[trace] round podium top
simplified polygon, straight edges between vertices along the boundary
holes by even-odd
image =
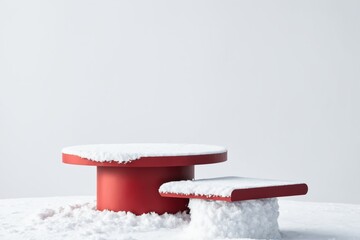
[[[121,167],[155,167],[178,166],[184,166],[222,162],[227,160],[227,151],[224,147],[208,145],[194,144],[100,144],[96,145],[86,145],[67,147],[62,150],[62,158],[64,163],[73,164],[98,166]]]

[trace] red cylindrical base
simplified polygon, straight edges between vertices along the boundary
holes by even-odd
[[[154,212],[161,214],[166,212],[171,213],[187,210],[188,199],[181,199],[161,197],[158,191],[159,187],[165,182],[181,180],[190,180],[194,178],[194,166],[168,167],[136,167],[132,168],[112,167],[105,167],[97,166],[97,210],[128,211],[138,215],[145,213]]]

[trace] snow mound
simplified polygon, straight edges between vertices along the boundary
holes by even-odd
[[[125,232],[127,233],[134,232],[138,233],[152,231],[162,229],[172,229],[187,225],[189,221],[189,215],[185,213],[167,214],[159,215],[155,213],[144,214],[139,216],[137,216],[130,212],[96,211],[95,203],[90,203],[70,205],[56,209],[44,209],[39,212],[36,217],[32,218],[30,224],[47,230],[57,235],[68,232],[72,232],[77,234],[79,238],[89,237],[87,238],[96,237],[96,239],[107,239],[109,238],[108,234],[113,234],[120,235]]]
[[[47,208],[39,211],[29,219],[24,229],[24,233],[28,233],[36,226],[37,231],[41,232],[45,231],[53,235],[62,236],[67,236],[72,235],[72,239],[111,239],[115,236],[127,235],[132,233],[136,234],[162,230],[168,231],[172,229],[183,232],[185,239],[215,239],[243,238],[262,239],[276,239],[280,238],[279,229],[277,219],[279,217],[277,198],[272,199],[244,201],[231,203],[220,201],[214,201],[191,199],[189,205],[191,215],[186,213],[168,214],[159,215],[155,213],[144,214],[137,216],[129,212],[97,211],[95,202],[78,204],[66,205],[56,208]]]
[[[236,189],[244,189],[260,187],[281,186],[294,184],[296,183],[277,180],[257,179],[253,178],[235,177],[221,177],[219,178],[215,178],[192,180],[188,180],[176,181],[165,183],[159,188],[159,192],[164,193],[173,193],[189,195],[189,194],[209,196],[216,196],[227,197],[231,196],[232,191]]]
[[[111,222],[111,212],[103,213],[95,210],[95,197],[74,196],[70,197],[29,198],[9,199],[0,199],[0,240],[34,239],[69,240],[159,240],[197,240],[205,234],[200,231],[212,231],[213,224],[205,223],[211,228],[207,229],[203,226],[198,229],[189,223],[189,215],[181,214],[174,218],[170,217],[172,223],[163,223],[167,217],[155,215],[148,224],[152,223],[157,224],[156,219],[160,219],[160,225],[164,228],[154,229],[151,224],[149,228],[154,230],[147,231],[145,226],[138,231],[134,230],[142,225],[144,220],[131,214],[119,213],[127,219],[118,220],[117,224]],[[349,240],[360,239],[360,205],[324,203],[298,202],[283,200],[279,200],[280,210],[279,223],[282,239],[291,240],[322,240],[326,239]],[[128,229],[118,223],[131,222],[128,218],[136,220]],[[224,240],[224,238],[207,238],[213,240]],[[203,214],[216,214],[204,211]],[[263,225],[257,231],[267,225]],[[215,226],[216,230],[220,226]],[[227,220],[221,223],[225,224]]]
[[[86,145],[67,147],[62,150],[62,153],[67,154],[74,155],[94,161],[99,162],[115,161],[118,162],[123,163],[138,159],[142,157],[169,156],[199,155],[210,154],[223,153],[227,151],[224,147],[207,145],[195,144],[159,144],[108,144]]]
[[[197,199],[190,199],[189,205],[191,217],[191,221],[187,230],[194,239],[208,239],[231,238],[273,239],[281,239],[278,223],[279,209],[277,198],[272,198],[270,199],[254,200],[234,202],[230,203],[222,201],[201,200]]]

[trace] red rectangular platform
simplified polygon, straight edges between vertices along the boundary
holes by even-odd
[[[165,197],[182,198],[192,198],[224,201],[231,202],[245,200],[252,200],[256,199],[280,197],[300,195],[305,195],[309,189],[305,183],[300,183],[284,181],[264,179],[247,178],[239,177],[223,177],[221,178],[217,178],[194,180],[169,182],[162,185],[159,190],[161,196]]]

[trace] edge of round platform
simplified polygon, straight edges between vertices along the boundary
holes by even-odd
[[[115,161],[99,162],[84,158],[74,155],[62,153],[62,162],[68,164],[83,165],[92,166],[115,167],[162,167],[181,166],[185,166],[216,163],[225,162],[227,159],[227,151],[222,153],[210,154],[195,155],[173,156],[166,156],[146,157],[142,157],[138,159],[123,163]]]

